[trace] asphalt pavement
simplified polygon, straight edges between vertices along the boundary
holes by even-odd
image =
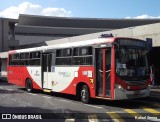
[[[155,121],[160,121],[160,87],[151,87],[151,93],[150,97],[136,99],[116,101],[108,101],[104,100],[92,99],[92,102],[89,104],[84,104],[76,100],[74,96],[70,95],[61,94],[55,93],[45,93],[41,91],[37,91],[33,93],[26,92],[25,88],[10,84],[4,81],[0,81],[0,113],[6,115],[11,114],[12,119],[23,119],[31,119],[30,115],[37,115],[37,120],[41,118],[44,120],[60,121],[65,122],[81,121],[88,122],[104,122],[108,121],[121,122],[135,121],[139,122],[140,121],[144,122]],[[36,116],[33,116],[33,120],[36,117]]]

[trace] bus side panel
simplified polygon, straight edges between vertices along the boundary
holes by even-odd
[[[55,71],[52,76],[53,76],[52,91],[56,92],[60,92],[63,93],[76,95],[76,87],[78,83],[82,82],[88,85],[90,92],[91,97],[95,97],[94,79],[94,67],[92,66],[82,66],[78,67],[55,67]]]
[[[27,78],[30,78],[32,81],[34,90],[35,89],[42,89],[41,80],[41,71],[40,69],[42,68],[38,67],[38,68],[36,67],[30,68],[23,66],[20,67],[16,66],[18,67],[13,67],[9,66],[8,69],[8,82],[10,83],[24,87],[25,87],[25,82]]]
[[[17,78],[19,77],[17,77],[19,74],[19,68],[18,68],[15,66],[9,66],[8,69],[8,74],[7,72],[8,76],[8,82],[13,84],[18,85],[18,79]]]
[[[28,77],[29,75],[33,82],[33,88],[36,89],[40,89],[41,91],[42,87],[42,82],[41,75],[42,77],[41,71],[41,67],[39,66],[40,67],[36,66],[38,67],[33,66],[35,67],[29,66],[30,67],[26,67],[28,68],[26,69],[28,74],[27,75]]]

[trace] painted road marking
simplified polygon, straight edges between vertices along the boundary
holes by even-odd
[[[14,89],[5,89],[9,91],[14,91]]]
[[[94,115],[89,115],[88,117],[88,121],[91,122],[99,122],[97,117],[96,114],[92,114]]]
[[[75,119],[65,119],[65,122],[75,122]]]
[[[53,98],[48,96],[43,96],[43,97],[48,98]]]
[[[129,109],[125,109],[124,111],[135,117],[136,116],[142,116],[133,110]]]
[[[28,94],[36,96],[34,95],[38,95],[37,94],[29,93]]]
[[[86,104],[84,105],[92,107],[102,109],[104,107],[102,107],[91,105]]]
[[[126,122],[115,112],[107,112],[107,114],[111,117],[114,122]]]
[[[153,114],[156,115],[160,115],[160,111],[158,111],[154,109],[150,108],[146,106],[142,106],[141,108],[148,112]]]
[[[66,102],[71,102],[71,101],[63,99],[61,99],[61,101]]]

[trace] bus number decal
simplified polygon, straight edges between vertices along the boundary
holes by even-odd
[[[92,77],[92,71],[82,71],[82,75],[89,77]]]

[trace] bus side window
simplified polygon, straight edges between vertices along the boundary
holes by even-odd
[[[40,64],[40,54],[42,53],[38,52],[31,52],[30,54],[30,58],[29,65],[34,66],[39,66]]]
[[[56,52],[56,57],[61,57],[62,55],[62,49],[58,49]]]
[[[71,56],[71,52],[72,50],[68,48],[69,49],[63,49],[63,57]]]
[[[25,65],[29,65],[29,59],[30,61],[29,54],[29,53],[25,53]]]
[[[73,51],[73,56],[78,56],[79,54],[79,50],[78,49],[80,48],[74,48]]]
[[[12,65],[12,59],[13,55],[11,54],[9,54],[9,65]]]
[[[21,53],[20,56],[20,60],[19,61],[20,63],[19,64],[23,66],[24,64],[25,66],[25,53]]]
[[[16,54],[12,54],[11,57],[12,57],[11,60],[11,65],[16,66],[20,65],[19,64],[19,54],[18,53]]]
[[[82,47],[78,48],[74,48],[74,50],[73,55],[74,53],[73,58],[73,64],[76,65],[92,65],[92,47]]]
[[[72,63],[72,49],[68,48],[64,49],[60,49],[56,50],[56,60],[55,64],[58,65],[71,65]]]
[[[21,66],[25,66],[24,65],[26,66],[29,65],[29,53],[22,53],[21,52],[19,61]]]

